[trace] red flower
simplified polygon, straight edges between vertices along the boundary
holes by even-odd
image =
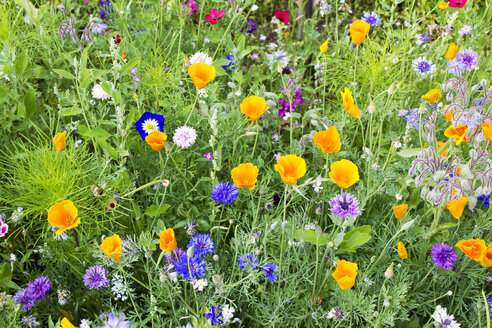
[[[113,37],[114,42],[117,44],[119,44],[121,41],[121,36],[119,35],[115,36],[117,37]]]
[[[280,20],[285,24],[288,24],[290,21],[289,16],[289,12],[287,11],[275,11],[275,17]]]
[[[466,4],[467,0],[450,0],[449,2],[449,6],[452,7],[462,8],[462,7]]]
[[[205,15],[205,19],[209,21],[212,24],[217,24],[217,19],[219,19],[224,16],[225,12],[226,11],[222,10],[218,11],[217,9],[212,9],[211,11],[210,9],[210,14]]]

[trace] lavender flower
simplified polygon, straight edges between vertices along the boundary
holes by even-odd
[[[46,293],[50,290],[51,290],[51,283],[47,277],[41,276],[40,276],[33,281],[27,284],[27,292],[31,298],[35,301],[40,300],[46,297]]]
[[[457,54],[456,59],[458,63],[463,64],[465,69],[469,70],[474,66],[478,65],[479,56],[476,52],[470,49],[464,49]]]
[[[343,219],[347,219],[347,218],[351,217],[355,218],[361,214],[359,207],[359,203],[356,197],[349,193],[345,193],[336,196],[330,200],[329,205],[330,203],[330,208],[332,213]]]
[[[108,271],[104,268],[102,266],[96,265],[97,266],[92,266],[87,269],[85,274],[83,278],[84,285],[88,287],[92,290],[93,289],[95,289],[99,290],[101,287],[105,287],[109,284],[109,280],[107,279]]]
[[[444,243],[436,244],[432,247],[431,254],[435,266],[448,270],[451,270],[455,263],[457,259],[457,255],[452,247]]]

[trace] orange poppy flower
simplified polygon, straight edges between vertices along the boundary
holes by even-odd
[[[122,257],[122,242],[120,237],[116,234],[114,234],[114,235],[110,237],[106,237],[101,244],[101,248],[105,253],[111,257],[113,257],[118,261],[120,261]]]
[[[335,162],[331,164],[330,169],[329,175],[335,182],[339,187],[344,188],[348,188],[356,183],[359,179],[359,174],[357,166],[352,162],[343,158],[342,160]]]
[[[341,94],[343,99],[343,104],[345,109],[349,114],[355,118],[359,118],[361,117],[361,113],[359,108],[354,104],[354,102],[351,91],[347,88],[345,87],[344,92],[340,91]]]
[[[480,262],[482,261],[485,255],[486,251],[485,241],[481,239],[471,239],[467,240],[460,240],[457,244],[456,246],[468,257],[475,261]]]
[[[458,46],[452,42],[451,42],[448,48],[445,56],[448,61],[449,61],[453,60],[456,56],[458,52]]]
[[[53,142],[55,146],[58,151],[62,151],[66,148],[66,144],[65,140],[66,138],[66,133],[64,132],[60,133],[57,133],[53,139]]]
[[[325,153],[334,153],[338,152],[341,148],[341,141],[340,136],[335,126],[332,126],[325,131],[320,131],[314,134],[313,138],[313,142]]]
[[[398,242],[397,246],[398,248],[398,254],[400,258],[404,259],[408,258],[408,254],[404,245],[402,242]]]
[[[449,201],[446,205],[446,207],[451,213],[454,218],[458,219],[462,216],[464,209],[465,206],[469,198],[470,197],[461,197],[461,198],[457,200],[453,200]]]
[[[438,151],[442,150],[440,149],[446,144],[442,142],[437,142],[438,147]],[[449,150],[450,149],[446,149],[440,156],[440,158],[444,157],[447,153]]]
[[[358,265],[354,263],[344,260],[337,261],[337,266],[335,272],[332,273],[332,277],[336,280],[341,289],[346,290],[351,289],[355,283],[355,279],[357,275]]]
[[[349,29],[349,31],[351,35],[352,42],[356,44],[362,44],[365,39],[365,38],[369,32],[370,28],[369,24],[361,20],[355,20],[351,25]]]
[[[77,209],[74,205],[69,199],[64,201],[55,203],[54,205],[49,208],[48,215],[48,222],[54,227],[58,227],[55,233],[59,235],[65,231],[73,228],[77,226],[80,222],[80,217],[78,217],[78,213]]]
[[[490,122],[485,122],[481,125],[482,131],[484,135],[488,140],[492,140],[492,128]]]
[[[455,140],[456,145],[460,145],[462,142],[467,143],[471,142],[470,141],[469,139],[466,139],[467,126],[464,124],[462,124],[455,128],[451,125],[445,130],[444,135],[450,138],[456,139],[456,142]]]
[[[439,99],[442,98],[442,95],[439,89],[431,89],[431,90],[421,97],[423,99],[428,102],[428,103],[433,104]]]
[[[395,218],[400,219],[404,217],[406,213],[408,206],[407,204],[403,204],[395,206],[391,207],[393,208]]]
[[[451,110],[446,114],[444,114],[444,116],[447,122],[451,122],[453,116],[453,112]],[[447,105],[444,105],[443,110],[444,113],[444,110]]]
[[[484,256],[480,263],[481,263],[482,266],[487,267],[492,267],[492,244],[491,244],[486,247],[486,248]]]
[[[197,89],[201,89],[205,87],[209,82],[213,80],[216,74],[216,70],[215,67],[204,63],[196,63],[191,65],[188,69],[188,73],[190,76]]]
[[[76,326],[75,326],[65,317],[61,320],[60,325],[60,326],[56,328],[76,328]]]
[[[447,2],[440,2],[438,6],[439,8],[440,9],[444,11],[445,10],[449,7],[448,6]]]
[[[127,52],[126,51],[124,52],[123,53],[121,57],[124,61],[127,57]]]
[[[277,164],[275,166],[275,170],[280,173],[281,178],[284,183],[289,185],[293,185],[301,178],[305,175],[306,171],[306,163],[304,159],[295,155],[291,154],[289,155],[282,156],[277,160]]]
[[[163,230],[159,235],[159,239],[160,249],[165,251],[170,252],[174,251],[177,247],[177,242],[176,242],[174,230],[171,228],[170,228]]]
[[[247,116],[252,123],[259,119],[266,111],[270,107],[266,106],[266,102],[264,98],[257,96],[249,96],[243,100],[240,106],[240,111]]]
[[[147,143],[151,146],[152,149],[157,151],[161,151],[164,146],[164,141],[168,140],[167,139],[167,135],[164,133],[160,131],[153,131],[147,135],[145,139]]]
[[[234,185],[239,188],[249,187],[250,190],[254,189],[257,181],[257,176],[259,171],[258,168],[251,163],[244,163],[236,167],[231,171],[231,175],[233,180]]]

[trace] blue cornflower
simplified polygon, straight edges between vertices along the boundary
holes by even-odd
[[[489,314],[492,319],[492,296],[491,296],[487,298],[487,302],[489,307]]]
[[[50,280],[46,277],[42,276],[40,276],[33,281],[28,283],[27,288],[27,292],[31,298],[35,301],[40,300],[46,297],[46,293],[50,290],[51,290],[51,284]]]
[[[234,55],[230,54],[229,53],[226,57],[227,60],[229,60],[229,64],[227,65],[222,65],[221,67],[225,70],[232,69],[230,70],[235,70],[236,66],[236,61]]]
[[[477,199],[481,202],[482,202],[483,205],[488,208],[490,207],[490,199],[491,197],[492,196],[483,194],[477,197]]]
[[[265,272],[265,278],[272,283],[276,281],[277,277],[278,276],[274,273],[278,271],[278,270],[276,265],[270,262],[267,263],[260,269]]]
[[[214,326],[216,324],[220,324],[224,322],[219,318],[222,316],[222,312],[218,309],[216,307],[212,306],[210,312],[204,313],[203,315],[206,319],[210,325]]]
[[[201,259],[201,258],[197,256],[190,258],[186,255],[184,255],[179,258],[179,260],[174,264],[176,273],[180,274],[183,278],[187,280],[196,278],[203,277],[206,272],[205,267],[206,269],[206,262]]]
[[[254,270],[257,268],[258,263],[257,258],[254,254],[247,253],[242,256],[240,256],[238,260],[238,264],[241,269],[245,271],[248,271],[249,269]]]
[[[362,18],[361,19],[367,23],[372,27],[374,27],[378,26],[381,22],[381,20],[378,15],[374,12],[368,13],[370,12],[365,12]]]
[[[412,63],[412,65],[416,73],[422,77],[425,77],[434,73],[436,69],[436,65],[430,60],[427,60],[426,57],[417,57]]]
[[[205,256],[205,255],[214,253],[215,246],[212,239],[210,235],[204,234],[197,234],[191,238],[187,246],[188,249],[192,247],[193,247],[194,254],[199,257]]]
[[[219,182],[212,188],[211,193],[213,199],[218,203],[230,204],[231,203],[235,201],[238,195],[238,188],[233,184],[228,183],[230,182]]]
[[[145,140],[146,136],[152,132],[157,131],[164,132],[164,124],[165,120],[163,116],[155,114],[149,112],[145,112],[135,124],[135,128],[140,135],[143,140]]]
[[[422,33],[417,35],[417,39],[416,43],[419,45],[424,45],[430,42],[431,40],[431,38],[429,34],[425,33]]]
[[[101,0],[98,4],[98,6],[100,9],[99,13],[101,17],[101,19],[106,19],[108,14],[114,13],[113,12],[113,6],[110,0]]]

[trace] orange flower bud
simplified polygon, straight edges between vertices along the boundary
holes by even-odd
[[[452,42],[451,42],[447,50],[446,57],[446,59],[450,61],[453,60],[456,56],[458,52],[458,46]]]
[[[351,25],[349,29],[349,31],[351,35],[352,42],[356,44],[360,44],[364,42],[366,36],[369,32],[370,28],[369,24],[361,20],[355,20]]]
[[[397,246],[398,248],[398,254],[400,258],[404,259],[408,258],[408,254],[404,245],[402,242],[398,242]]]
[[[66,133],[64,132],[60,133],[57,133],[53,139],[53,142],[55,146],[58,151],[63,151],[66,147],[66,141],[65,143]]]

